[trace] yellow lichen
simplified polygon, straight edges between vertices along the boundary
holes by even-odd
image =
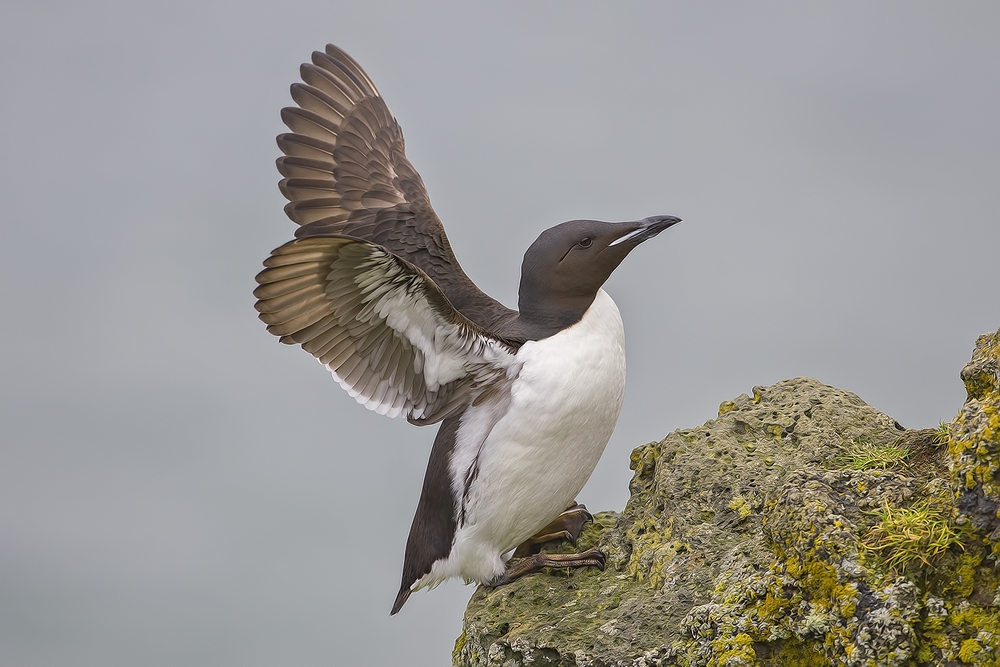
[[[733,497],[728,506],[729,509],[737,513],[741,519],[745,519],[752,514],[752,506],[743,495],[737,495]]]
[[[786,611],[790,606],[790,602],[787,598],[775,596],[774,592],[769,591],[762,602],[756,607],[756,613],[762,618],[766,620],[772,620],[784,615]]]
[[[713,651],[715,655],[708,662],[709,667],[751,667],[758,664],[756,653],[753,648],[753,638],[744,632],[730,636],[723,636],[712,642]]]
[[[460,664],[462,652],[467,642],[467,637],[464,628],[463,631],[456,640],[453,648],[452,655],[453,664],[456,665]]]
[[[968,639],[963,641],[959,652],[959,658],[962,662],[969,663],[973,663],[976,657],[982,650],[982,646],[974,639]]]

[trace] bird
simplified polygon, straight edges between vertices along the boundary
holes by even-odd
[[[280,111],[289,132],[278,135],[280,191],[288,200],[284,213],[299,226],[292,240],[273,250],[256,278],[256,311],[272,335],[313,355],[351,396],[371,411],[421,426],[439,423],[405,549],[400,588],[389,614],[397,614],[414,590],[434,587],[451,577],[496,587],[544,567],[604,567],[605,557],[596,547],[577,554],[538,553],[541,542],[563,538],[574,540],[591,514],[574,500],[597,465],[618,419],[625,388],[624,330],[619,310],[602,286],[630,251],[681,220],[663,214],[623,223],[572,219],[543,231],[522,256],[517,309],[508,308],[479,289],[461,267],[417,171],[406,157],[402,130],[369,76],[347,52],[331,44],[300,66],[301,81],[290,85],[294,105]]]

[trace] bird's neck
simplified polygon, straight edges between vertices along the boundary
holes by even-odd
[[[594,301],[596,294],[569,297],[565,296],[556,297],[535,291],[524,290],[523,285],[519,295],[517,323],[518,332],[524,332],[525,340],[540,340],[556,334],[580,321]]]

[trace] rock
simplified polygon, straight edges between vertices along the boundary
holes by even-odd
[[[453,656],[456,665],[492,667],[547,666],[610,667],[780,665],[1000,665],[1000,518],[1000,335],[980,336],[972,362],[961,372],[970,396],[956,420],[940,429],[909,430],[852,394],[806,378],[787,380],[722,403],[718,418],[693,429],[682,429],[632,452],[631,497],[623,513],[603,512],[585,531],[576,550],[599,544],[608,556],[607,570],[545,571],[496,589],[481,586],[471,598]],[[575,549],[566,543],[551,548],[559,552]]]
[[[960,375],[967,389],[967,399],[957,418],[949,426],[949,451],[957,506],[963,514],[968,516],[978,530],[991,532],[994,545],[1000,543],[1000,519],[996,516],[1000,504],[1000,480],[996,479],[1000,466],[1000,353],[1000,331],[978,337],[972,359],[963,369]],[[994,555],[1000,556],[1000,551],[994,551]]]

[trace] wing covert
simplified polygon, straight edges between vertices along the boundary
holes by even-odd
[[[516,373],[515,349],[461,315],[423,271],[375,244],[347,237],[328,236],[294,240],[274,250],[257,278],[256,307],[268,330],[286,344],[298,344],[327,367],[345,390],[369,409],[393,417],[402,415],[415,423],[425,424],[442,420],[470,402],[487,389]]]

